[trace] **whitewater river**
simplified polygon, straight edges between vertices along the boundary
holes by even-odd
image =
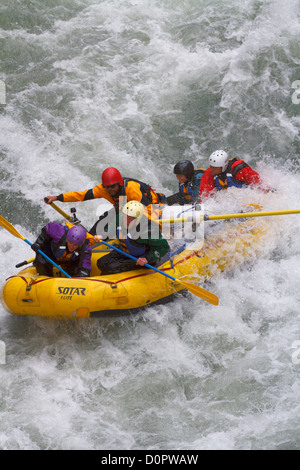
[[[0,0],[0,213],[33,242],[42,226],[51,220],[64,221],[53,209],[43,203],[44,196],[90,188],[99,183],[102,171],[108,166],[116,166],[125,175],[150,183],[152,187],[168,195],[178,189],[172,166],[184,157],[205,168],[211,151],[221,148],[246,160],[277,191],[268,210],[300,208],[299,126],[300,122],[300,6],[297,0],[44,0]],[[205,287],[219,296],[220,304],[217,308],[192,295],[166,305],[153,307],[133,317],[65,321],[13,316],[0,307],[0,449],[192,450],[213,449],[300,449],[300,215],[289,215],[274,222],[274,233],[263,255],[231,272],[217,275]],[[17,271],[14,265],[34,255],[27,244],[0,228],[0,284]],[[94,223],[100,200],[76,204],[77,213],[87,227]],[[64,204],[66,212],[74,205]]]

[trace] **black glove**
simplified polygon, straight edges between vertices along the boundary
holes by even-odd
[[[33,243],[31,246],[31,249],[37,253],[39,249],[40,250],[41,250],[41,246],[37,243]]]
[[[168,206],[177,205],[175,204],[182,205],[184,204],[182,196],[180,192],[179,192],[177,193],[176,193],[167,197],[166,198],[165,202]]]

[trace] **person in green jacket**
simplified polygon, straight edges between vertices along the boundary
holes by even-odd
[[[131,259],[124,254],[114,251],[102,257],[98,260],[97,265],[102,275],[118,273],[144,267],[145,263],[153,266],[157,265],[159,261],[169,250],[169,245],[166,239],[162,235],[159,225],[148,218],[147,214],[147,210],[143,204],[138,201],[133,200],[126,203],[122,211],[122,220],[120,225],[117,230],[117,235],[122,251],[136,257],[137,261]],[[105,234],[94,235],[95,242],[100,242]]]

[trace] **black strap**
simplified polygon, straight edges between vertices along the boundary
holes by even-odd
[[[247,167],[249,167],[249,165],[248,164],[244,162],[240,162],[239,164],[234,167],[231,173],[233,177],[235,177],[239,171]]]
[[[126,178],[125,176],[123,186],[124,189],[122,195],[124,196],[126,193],[126,188],[129,182],[132,181],[138,183],[140,186],[140,190],[142,194],[141,202],[144,206],[148,206],[149,204],[153,203],[153,201],[151,193],[151,187],[147,184],[139,180],[131,178]]]
[[[85,201],[94,199],[95,198],[94,195],[93,189],[88,189],[86,193],[83,200]]]

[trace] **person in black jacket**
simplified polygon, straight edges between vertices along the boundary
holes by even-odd
[[[61,266],[69,275],[76,277],[85,277],[90,275],[91,267],[91,247],[86,237],[86,230],[81,226],[74,226],[69,229],[68,227],[56,222],[49,222],[42,230],[36,241],[32,244],[31,248],[36,252],[36,257],[33,265],[36,267],[38,274],[53,277],[53,265],[38,252],[39,249],[51,259]]]
[[[177,204],[181,205],[188,204],[193,204],[198,201],[199,189],[202,177],[205,171],[203,168],[195,169],[193,163],[188,160],[182,160],[175,164],[173,172],[176,176],[179,183],[179,192],[165,198],[167,205],[172,205]]]

